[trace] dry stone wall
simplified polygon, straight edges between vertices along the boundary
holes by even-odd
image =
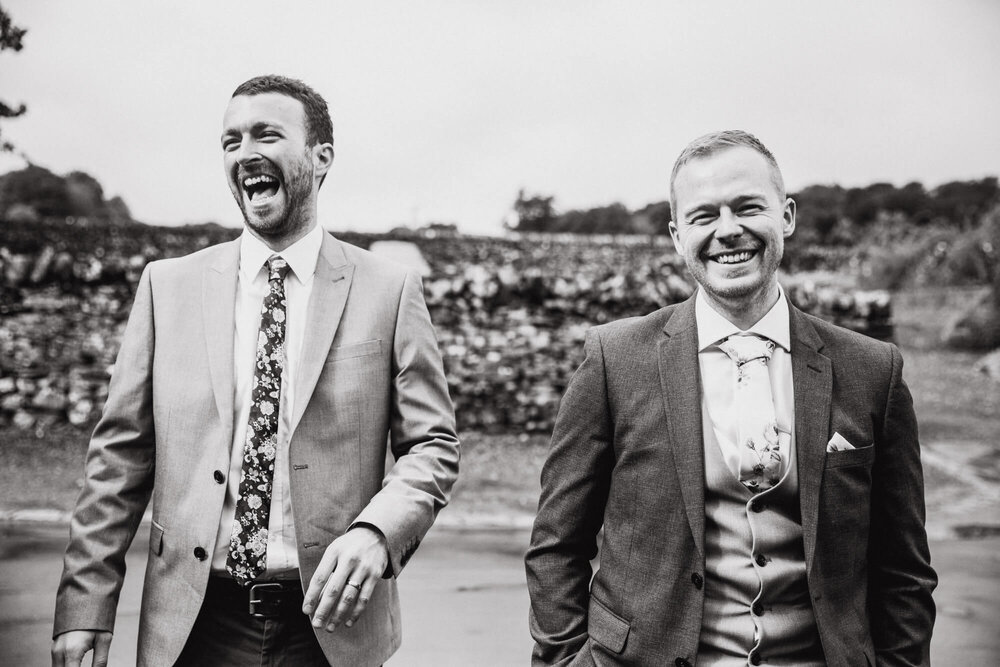
[[[693,287],[678,256],[663,238],[651,244],[648,239],[534,236],[503,238],[412,236],[432,269],[424,281],[426,299],[437,332],[460,428],[525,432],[548,431],[570,377],[581,360],[583,337],[589,326],[649,312],[688,297]],[[138,279],[145,264],[153,259],[180,255],[235,237],[238,231],[212,225],[186,228],[116,227],[72,220],[25,224],[0,222],[0,424],[41,431],[55,423],[68,422],[83,429],[92,427],[107,396],[107,383]],[[814,287],[805,282],[788,288],[792,300],[809,311],[880,338],[891,337],[891,305],[887,294]],[[365,247],[386,235],[337,234],[341,239]]]

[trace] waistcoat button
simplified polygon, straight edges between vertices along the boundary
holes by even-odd
[[[704,582],[703,578],[699,573],[695,572],[696,573],[692,573],[691,578],[692,582],[696,588],[700,590],[702,587]]]
[[[759,665],[761,662],[761,658],[759,654],[755,652],[751,652],[749,657],[751,665]]]
[[[203,547],[199,546],[194,548],[193,553],[196,559],[200,561],[204,561],[207,557],[207,553]]]
[[[215,470],[213,474],[214,479],[217,483],[221,484],[225,481],[225,477],[223,473],[219,470]]]
[[[675,665],[678,667],[692,667],[690,662],[684,658],[678,657],[675,661]]]
[[[752,613],[758,616],[762,616],[764,612],[764,608],[762,603],[759,600],[754,602],[752,606]]]
[[[766,565],[768,559],[762,554],[757,554],[755,558],[757,565],[762,567]]]

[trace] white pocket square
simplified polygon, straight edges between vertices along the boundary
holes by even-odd
[[[842,436],[836,431],[828,444],[826,450],[828,452],[846,451],[855,449],[855,447],[851,444]]]

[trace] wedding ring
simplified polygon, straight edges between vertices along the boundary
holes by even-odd
[[[347,586],[356,587],[359,591],[361,587],[361,585],[353,581],[349,580],[346,583]]]

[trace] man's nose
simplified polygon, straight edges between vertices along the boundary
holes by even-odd
[[[744,230],[737,216],[727,207],[721,210],[719,217],[718,224],[715,231],[715,236],[722,239],[733,238],[740,236]]]
[[[241,166],[262,159],[261,156],[257,150],[256,143],[251,139],[246,139],[240,143],[236,156],[237,161]]]

